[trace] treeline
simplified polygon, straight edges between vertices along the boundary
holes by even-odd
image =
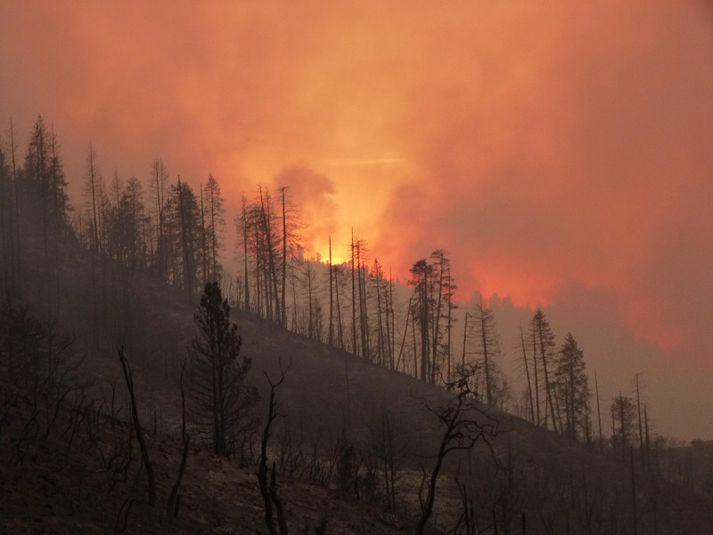
[[[177,176],[172,179],[162,159],[152,161],[147,178],[122,180],[117,171],[108,179],[103,173],[94,146],[88,148],[84,169],[82,198],[74,206],[70,205],[58,138],[40,116],[32,128],[23,158],[12,122],[0,158],[0,285],[7,293],[19,295],[23,273],[38,266],[23,266],[23,249],[37,250],[45,261],[43,290],[50,315],[56,307],[57,267],[63,241],[71,241],[94,253],[90,286],[96,289],[97,317],[106,320],[106,278],[116,264],[127,269],[124,276],[141,271],[179,289],[192,304],[207,281],[217,281],[239,308],[293,331],[389,369],[408,374],[430,384],[447,385],[462,375],[469,377],[471,393],[483,403],[516,412],[533,423],[581,442],[624,455],[634,447],[647,467],[654,466],[656,443],[648,410],[637,389],[636,396],[617,396],[609,406],[611,430],[606,440],[597,380],[593,393],[583,351],[571,333],[559,345],[545,312],[539,308],[519,335],[517,356],[525,385],[522,395],[517,394],[501,369],[503,356],[494,311],[482,302],[464,312],[458,340],[454,337],[458,307],[454,301],[457,288],[448,254],[440,249],[413,263],[408,291],[395,282],[375,255],[370,255],[364,240],[352,234],[345,263],[332,262],[332,241],[326,262],[306,259],[300,239],[299,211],[285,186],[273,191],[262,186],[251,198],[243,198],[240,212],[234,220],[239,247],[239,271],[232,277],[224,268],[227,218],[218,180],[210,174],[197,188]]]
[[[161,158],[152,162],[150,177],[143,183],[134,176],[123,182],[117,172],[107,183],[100,171],[95,150],[90,146],[86,161],[86,172],[84,182],[84,201],[73,218],[74,231],[80,243],[90,249],[131,269],[149,272],[167,283],[182,289],[190,300],[196,299],[201,286],[210,280],[218,280],[222,273],[221,254],[223,235],[225,225],[223,200],[218,182],[211,174],[196,190],[179,176],[172,181]]]
[[[94,252],[99,259],[113,261],[130,269],[150,273],[181,290],[193,301],[206,281],[220,279],[223,269],[221,261],[222,242],[225,225],[223,202],[218,181],[211,175],[196,189],[179,177],[171,180],[162,159],[152,161],[150,177],[143,182],[135,177],[123,181],[116,171],[109,180],[102,174],[94,146],[90,145],[86,157],[82,200],[73,207],[70,203],[57,137],[40,116],[33,127],[22,164],[19,159],[16,134],[12,125],[9,130],[7,147],[0,151],[0,244],[2,255],[2,283],[4,287],[19,290],[22,269],[23,247],[38,247],[36,243],[22,243],[32,236],[41,236],[41,248],[47,271],[51,272],[63,241],[72,240]]]

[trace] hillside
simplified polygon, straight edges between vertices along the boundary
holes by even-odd
[[[22,404],[10,412],[9,425],[4,427],[0,447],[0,533],[6,534],[43,533],[52,534],[125,532],[130,533],[174,533],[197,534],[219,533],[252,534],[260,531],[263,525],[261,500],[253,468],[215,458],[198,446],[190,450],[188,467],[182,485],[180,514],[176,520],[168,520],[164,508],[181,459],[181,442],[163,434],[151,434],[150,454],[155,464],[160,507],[153,509],[142,503],[143,482],[140,473],[134,473],[135,464],[123,473],[119,462],[101,463],[97,453],[100,447],[111,453],[116,444],[126,440],[127,427],[122,423],[103,429],[98,440],[79,428],[70,445],[67,436],[51,436],[49,440],[31,441],[23,424],[30,419],[30,405]],[[368,532],[378,534],[406,533],[403,522],[375,507],[370,507],[331,494],[323,488],[305,482],[287,481],[279,487],[286,503],[291,527],[300,532],[310,526],[313,533],[326,520],[327,532],[344,534]],[[59,428],[71,427],[71,417],[63,416],[58,423]]]
[[[280,491],[293,529],[314,528],[327,517],[329,533],[385,533],[410,532],[419,512],[420,464],[430,471],[443,429],[427,407],[444,407],[453,400],[452,394],[279,328],[248,314],[234,314],[243,340],[243,353],[254,360],[249,380],[261,390],[262,401],[255,414],[261,419],[266,412],[266,373],[274,378],[281,366],[290,368],[277,396],[278,413],[270,453],[278,468]],[[575,444],[554,433],[497,410],[476,405],[474,419],[494,425],[493,453],[481,439],[470,454],[457,452],[448,459],[438,483],[436,505],[430,525],[433,532],[446,533],[456,525],[466,502],[473,510],[474,523],[483,533],[518,532],[525,517],[528,533],[631,533],[634,519],[630,462],[599,454],[596,447]],[[142,503],[142,474],[137,460],[132,484],[107,494],[106,480],[92,452],[81,447],[81,432],[66,459],[59,460],[66,436],[31,441],[20,462],[3,464],[1,514],[6,532],[64,532],[81,521],[87,530],[111,530],[126,499],[136,501],[127,532],[251,533],[264,531],[254,465],[254,435],[231,461],[210,457],[205,444],[196,439],[188,457],[179,517],[173,525]],[[57,278],[63,299],[59,327],[78,334],[78,346],[87,356],[79,373],[93,382],[86,395],[109,403],[113,385],[124,408],[127,404],[115,345],[125,344],[132,363],[144,426],[149,429],[150,449],[156,462],[161,501],[166,499],[180,459],[180,424],[179,370],[194,332],[193,307],[178,293],[146,277],[109,264],[102,267],[106,294],[87,283],[93,260],[79,248],[68,248]],[[634,467],[638,533],[702,534],[713,525],[712,510],[704,498],[682,487],[661,481]],[[23,403],[10,409],[9,425],[2,433],[3,459],[10,459],[33,414]],[[382,462],[387,441],[392,458],[394,510],[387,513]],[[34,310],[42,310],[44,295],[38,281],[24,295]],[[344,457],[354,466],[351,480],[345,482]],[[96,313],[97,295],[103,300],[104,317],[99,321]],[[59,416],[71,425],[72,417],[69,407]],[[39,269],[29,280],[42,281]],[[54,466],[64,466],[56,475]]]

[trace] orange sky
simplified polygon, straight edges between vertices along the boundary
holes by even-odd
[[[347,2],[45,2],[28,0],[0,4],[0,118],[12,115],[24,133],[39,112],[56,124],[71,181],[78,183],[89,139],[95,143],[104,173],[146,176],[152,157],[162,155],[171,170],[197,183],[211,171],[220,181],[232,207],[258,183],[290,185],[303,211],[305,241],[324,255],[329,232],[337,245],[346,243],[352,227],[367,240],[370,250],[403,277],[412,261],[441,246],[451,253],[463,298],[474,290],[511,297],[515,303],[588,308],[582,297],[606,300],[611,321],[675,358],[713,364],[713,216],[713,10],[707,3],[658,1],[547,2],[454,1],[442,2],[360,0]]]

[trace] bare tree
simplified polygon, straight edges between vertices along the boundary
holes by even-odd
[[[244,304],[243,309],[248,312],[251,308],[250,299],[249,271],[248,266],[249,257],[248,250],[248,217],[245,197],[243,195],[242,200],[242,213],[239,221],[240,229],[242,235],[243,251],[243,265],[244,271],[243,275],[244,291],[243,300],[244,298]]]
[[[523,366],[525,373],[527,384],[527,398],[529,409],[529,413],[530,421],[534,423],[535,421],[535,412],[533,395],[533,391],[527,353],[526,344],[522,325],[520,322],[520,343],[523,360]]]
[[[281,310],[282,314],[281,321],[282,327],[287,328],[286,298],[286,277],[287,263],[288,241],[289,240],[288,233],[287,217],[286,194],[287,187],[283,187],[280,189],[281,199],[282,230],[281,243],[282,241],[281,283]],[[330,239],[330,254],[331,252],[331,237]]]
[[[272,425],[277,416],[276,390],[282,385],[289,370],[290,364],[285,369],[280,362],[280,378],[274,382],[266,372],[265,377],[269,385],[270,391],[268,403],[268,410],[266,422],[263,430],[261,444],[261,451],[257,474],[258,481],[264,505],[266,526],[270,535],[287,535],[288,531],[284,508],[277,492],[275,462],[270,469],[269,465],[268,449]],[[273,513],[273,506],[277,517],[277,527],[276,529]]]
[[[436,417],[443,430],[432,470],[428,471],[421,465],[422,477],[419,493],[419,500],[421,511],[415,533],[419,535],[423,533],[432,514],[436,496],[436,489],[437,481],[445,460],[452,453],[458,451],[469,451],[480,441],[485,443],[494,459],[496,459],[491,442],[497,432],[497,422],[491,417],[477,407],[473,400],[473,394],[470,389],[470,377],[464,373],[456,380],[451,383],[447,384],[447,388],[455,393],[455,397],[450,399],[445,405],[438,408],[433,408],[426,403],[427,410]]]
[[[596,406],[597,408],[598,429],[599,439],[599,443],[600,451],[603,452],[603,446],[604,448],[602,425],[601,412],[599,391],[597,374],[595,369],[594,375],[595,383]]]
[[[136,400],[132,369],[125,355],[123,346],[118,349],[118,354],[129,395],[131,404],[131,411],[134,428],[136,432],[136,436],[139,443],[142,460],[147,475],[148,497],[149,505],[156,506],[156,490],[155,477],[152,463],[149,456],[142,426],[140,421],[138,405]]]
[[[475,312],[476,352],[482,363],[485,386],[485,400],[487,404],[498,404],[502,399],[504,388],[496,359],[500,352],[500,345],[495,320],[494,312],[489,308],[483,305],[481,297]]]
[[[537,370],[538,366],[542,368],[544,379],[545,398],[544,403],[544,424],[546,428],[548,424],[548,416],[551,417],[553,429],[557,432],[557,415],[554,404],[554,397],[552,393],[552,388],[553,384],[550,377],[548,366],[554,358],[554,350],[555,346],[554,335],[544,312],[541,308],[538,308],[533,317],[531,334],[533,342],[533,354],[535,365],[536,394],[538,393],[537,382]],[[536,395],[538,403],[538,415],[539,413],[539,395]]]
[[[356,288],[355,281],[356,267],[355,250],[354,233],[352,228],[350,251],[351,257],[350,268],[351,266],[351,305],[352,311],[351,315],[352,327],[351,331],[352,333],[352,353],[356,356],[358,355],[356,322]]]
[[[636,418],[636,409],[634,401],[630,397],[620,394],[612,401],[611,407],[612,429],[612,445],[615,452],[619,451],[622,457],[625,458],[629,449],[637,438],[635,422]]]
[[[167,249],[165,230],[165,223],[166,189],[169,177],[164,162],[159,158],[155,158],[151,166],[151,185],[150,189],[155,210],[156,225],[155,223],[156,235],[154,266],[159,277],[163,279],[166,275]]]

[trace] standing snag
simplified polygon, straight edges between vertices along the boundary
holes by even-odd
[[[439,448],[435,456],[434,468],[429,472],[421,465],[422,477],[418,495],[421,513],[415,533],[421,535],[424,531],[432,514],[435,501],[438,477],[446,459],[454,451],[469,451],[481,440],[487,445],[495,459],[491,443],[497,432],[495,420],[477,407],[473,401],[474,397],[470,388],[471,380],[467,373],[462,373],[461,377],[445,386],[455,392],[455,398],[450,399],[443,407],[433,408],[426,404],[426,408],[438,419],[441,427],[445,429],[441,437]]]
[[[156,490],[155,477],[152,463],[150,459],[143,431],[139,417],[139,412],[135,395],[133,376],[131,367],[125,355],[123,346],[118,349],[118,354],[130,398],[131,406],[131,411],[133,422],[140,448],[142,460],[147,474],[148,497],[149,503],[152,507],[156,505]]]
[[[276,391],[283,383],[290,364],[284,370],[280,362],[280,378],[274,383],[266,372],[265,376],[270,388],[267,419],[263,431],[261,443],[261,452],[257,474],[258,481],[264,504],[266,526],[270,535],[288,535],[288,529],[283,505],[277,493],[276,470],[274,461],[270,470],[269,465],[268,448],[272,425],[277,416]],[[279,531],[276,529],[273,514],[273,506],[277,517]]]

